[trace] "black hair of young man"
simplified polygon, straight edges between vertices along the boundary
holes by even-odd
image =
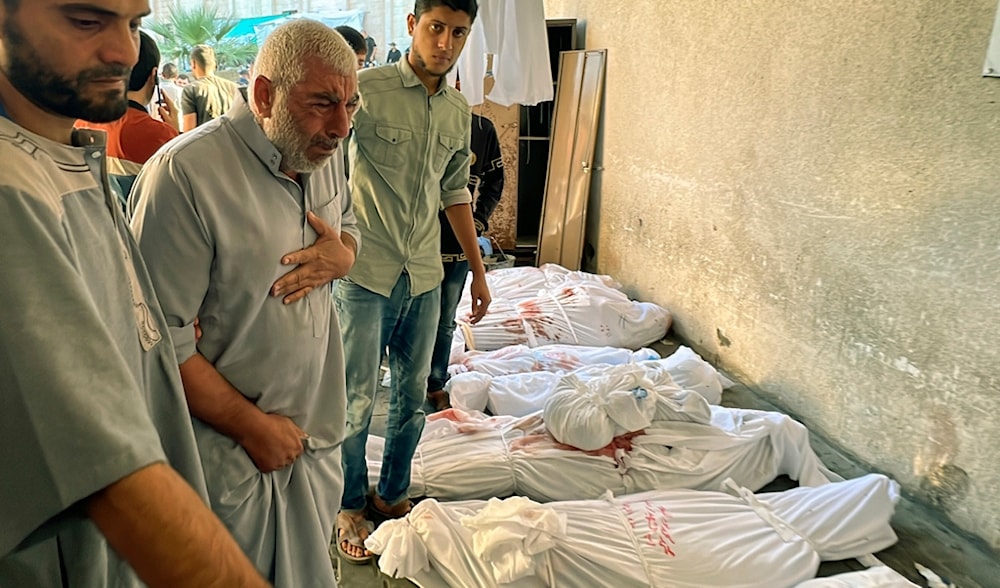
[[[478,5],[477,0],[416,0],[413,14],[418,20],[423,13],[439,6],[444,6],[452,10],[465,12],[469,15],[471,20],[474,21],[476,17],[478,9]]]
[[[140,43],[138,61],[132,69],[128,89],[129,91],[134,92],[141,90],[147,82],[152,71],[159,66],[161,55],[159,50],[154,40],[144,32],[140,31]]]
[[[354,52],[358,54],[366,52],[365,39],[358,30],[346,25],[336,26],[335,29],[345,40]]]

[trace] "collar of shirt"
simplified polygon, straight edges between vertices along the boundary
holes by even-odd
[[[408,61],[408,59],[402,59],[394,64],[399,72],[404,87],[408,87],[423,86],[423,81],[417,75]],[[431,95],[436,96],[446,93],[448,86],[446,80],[442,76],[438,91]]]
[[[91,152],[100,152],[99,156],[91,156],[91,159],[99,159],[103,157],[103,152],[106,145],[106,133],[99,130],[77,128],[73,129],[69,145],[57,142],[36,134],[21,126],[10,117],[2,102],[0,102],[0,120],[5,121],[0,127],[8,124],[12,126],[12,130],[0,129],[6,132],[15,132],[27,134],[31,143],[46,152],[55,159],[59,159],[76,165],[80,163],[80,158]],[[83,162],[89,165],[89,161],[85,158]],[[99,172],[95,178],[100,179]],[[82,152],[77,148],[85,148]]]
[[[72,147],[86,147],[91,146],[103,149],[106,143],[106,134],[102,131],[86,129],[74,129],[72,135]],[[14,122],[9,115],[1,101],[0,103],[0,117],[8,120]],[[58,145],[56,142],[52,145]]]
[[[233,128],[239,136],[264,165],[275,175],[283,178],[287,177],[280,169],[282,155],[268,138],[256,120],[253,113],[241,96],[236,96],[227,115],[230,119]]]

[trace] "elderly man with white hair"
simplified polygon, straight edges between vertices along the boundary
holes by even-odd
[[[331,301],[330,281],[345,275],[354,263],[359,239],[340,149],[359,100],[355,53],[337,32],[316,21],[298,20],[276,29],[263,44],[255,63],[249,106],[240,99],[224,116],[183,135],[152,158],[138,178],[132,196],[136,204],[133,226],[169,325],[203,463],[211,505],[264,576],[278,586],[335,586],[328,550],[343,487],[340,454],[346,419],[345,375],[339,322]]]

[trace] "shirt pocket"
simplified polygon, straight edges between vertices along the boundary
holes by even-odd
[[[463,138],[451,136],[443,134],[438,134],[438,139],[434,147],[433,154],[432,168],[435,172],[442,173],[453,156],[463,145]]]
[[[315,206],[312,210],[314,214],[339,232],[340,228],[342,213],[342,198],[340,193],[333,187],[328,198],[323,198],[323,202]],[[313,233],[311,238],[315,239],[316,235]],[[305,243],[304,246],[307,245],[312,243]]]
[[[374,137],[366,142],[365,149],[372,161],[381,165],[399,167],[404,164],[406,151],[412,138],[412,134],[410,130],[382,125],[376,125]]]

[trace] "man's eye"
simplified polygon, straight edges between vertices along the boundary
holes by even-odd
[[[456,30],[453,32],[453,36],[457,38],[461,38],[465,36],[468,32],[464,30]]]
[[[82,29],[91,29],[99,27],[101,23],[97,20],[87,19],[73,18],[69,18],[70,22],[76,27]]]
[[[142,25],[142,21],[141,20],[137,20],[130,23],[130,27],[132,31],[138,31]]]

